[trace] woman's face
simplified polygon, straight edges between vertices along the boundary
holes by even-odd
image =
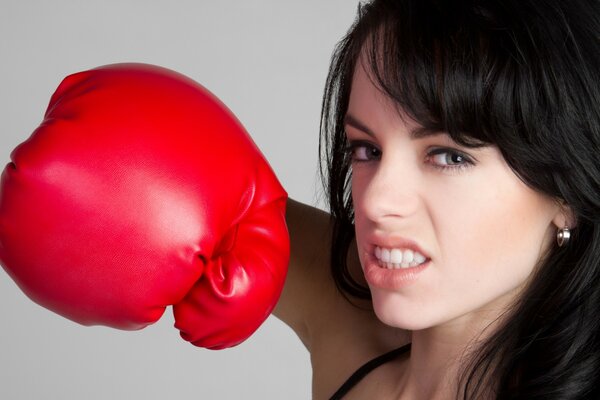
[[[356,237],[362,267],[373,296],[374,308],[379,318],[387,324],[405,329],[418,330],[464,319],[486,317],[495,318],[508,305],[531,274],[538,260],[554,240],[557,226],[564,224],[564,217],[558,205],[549,198],[530,189],[509,168],[497,148],[492,146],[471,149],[458,145],[443,133],[420,137],[410,137],[418,125],[409,119],[401,117],[392,103],[372,83],[359,61],[354,77],[345,127],[352,156],[352,195],[355,212]]]

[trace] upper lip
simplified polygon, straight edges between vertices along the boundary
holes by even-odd
[[[396,235],[373,235],[368,242],[371,247],[369,250],[372,255],[374,252],[374,248],[376,247],[392,249],[392,248],[405,249],[409,249],[418,252],[428,259],[431,259],[427,252],[420,247],[417,242],[407,238]]]

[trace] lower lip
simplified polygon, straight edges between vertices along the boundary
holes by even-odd
[[[406,268],[394,269],[389,269],[379,266],[378,261],[374,256],[367,254],[365,261],[364,272],[367,283],[371,286],[387,289],[396,290],[409,285],[415,282],[423,271],[429,266],[431,260],[428,260],[418,266]]]

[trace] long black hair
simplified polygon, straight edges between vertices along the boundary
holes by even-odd
[[[369,289],[353,279],[347,267],[346,256],[354,235],[354,216],[351,195],[351,171],[342,121],[347,110],[353,73],[360,53],[367,48],[367,62],[380,89],[404,111],[427,130],[447,132],[456,142],[466,146],[496,145],[514,173],[531,188],[569,206],[578,222],[566,247],[553,246],[540,262],[531,283],[506,315],[501,326],[473,355],[463,374],[460,398],[478,399],[491,392],[500,399],[600,399],[600,2],[596,0],[499,0],[491,1],[375,0],[360,6],[356,20],[334,52],[324,94],[321,124],[321,170],[334,227],[331,256],[332,273],[338,287],[346,297],[370,298]]]

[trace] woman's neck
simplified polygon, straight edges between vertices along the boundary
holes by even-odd
[[[498,326],[502,314],[496,306],[485,310],[463,316],[447,323],[423,330],[413,331],[411,353],[401,380],[403,399],[428,400],[455,398],[460,389],[459,384],[463,368],[467,365],[472,355]]]

